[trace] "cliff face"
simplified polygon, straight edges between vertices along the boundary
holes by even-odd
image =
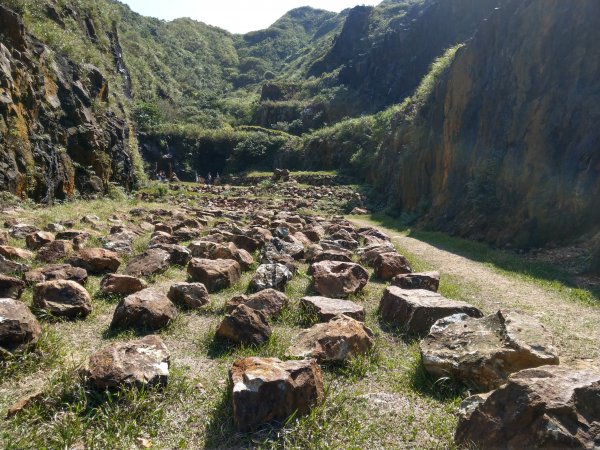
[[[463,48],[427,103],[413,122],[399,120],[383,144],[372,180],[384,190],[401,211],[423,215],[425,222],[462,235],[501,244],[509,243],[523,247],[555,242],[597,232],[600,224],[600,129],[597,125],[600,120],[600,30],[597,21],[600,16],[600,3],[594,0],[580,0],[575,4],[557,0],[511,0],[505,2],[483,23],[475,37]]]
[[[89,64],[77,64],[56,53],[26,33],[19,15],[0,5],[0,188],[20,196],[47,201],[72,197],[76,189],[82,193],[103,193],[111,180],[126,186],[131,184],[133,175],[131,157],[127,151],[128,123],[107,110],[109,84],[100,70]]]

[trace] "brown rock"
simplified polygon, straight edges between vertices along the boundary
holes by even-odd
[[[343,314],[356,320],[361,321],[365,321],[365,311],[363,307],[351,301],[315,296],[309,296],[307,297],[303,297],[300,301],[301,306],[310,314],[316,314],[320,322],[326,322],[339,315]]]
[[[169,267],[171,255],[166,251],[159,248],[151,248],[145,252],[131,259],[128,263],[124,271],[125,274],[138,277],[145,277],[165,271]]]
[[[421,273],[403,274],[398,275],[392,279],[391,284],[403,289],[425,289],[433,292],[437,292],[439,288],[440,276],[439,272],[425,272]]]
[[[368,282],[368,273],[362,266],[352,263],[329,261],[324,261],[315,263],[311,266],[311,271],[313,278],[313,287],[316,292],[324,296],[334,298],[344,298],[351,294],[361,291]]]
[[[246,304],[242,304],[224,318],[216,332],[216,338],[225,339],[237,344],[248,345],[259,345],[267,341],[271,334],[271,329],[264,314],[245,305]]]
[[[293,414],[300,416],[308,414],[313,406],[321,402],[324,396],[322,375],[318,364],[313,360],[283,362],[275,358],[261,358],[251,357],[236,361],[229,373],[230,384],[232,391],[235,424],[237,429],[244,432],[254,430],[261,425],[275,421],[281,423]]]
[[[495,389],[506,381],[510,374],[524,369],[559,363],[558,355],[548,331],[534,318],[512,311],[503,310],[480,319],[472,319],[450,324],[445,327],[438,327],[420,343],[421,353],[424,366],[429,373],[437,377],[451,376],[460,381],[484,390]]]
[[[126,342],[116,342],[90,356],[87,366],[83,373],[92,387],[99,390],[117,389],[129,386],[141,387],[147,385],[166,385],[169,373],[170,355],[165,345],[160,337],[152,335],[138,340]]]
[[[203,283],[176,283],[170,286],[168,294],[169,299],[176,304],[180,304],[192,309],[197,309],[209,303],[209,293]]]
[[[147,283],[143,280],[129,275],[111,274],[107,274],[102,280],[100,284],[101,291],[105,294],[114,295],[130,295],[147,288]]]
[[[100,248],[87,248],[81,250],[67,261],[73,266],[83,268],[90,273],[96,274],[108,272],[116,272],[120,266],[121,262],[117,253],[112,251]]]
[[[88,275],[86,270],[66,264],[58,264],[56,265],[51,265],[32,270],[25,273],[23,277],[26,283],[30,284],[41,283],[46,281],[61,280],[70,280],[78,283],[83,286],[86,284]]]
[[[25,287],[25,283],[22,281],[16,278],[0,274],[0,298],[20,299],[20,298]]]
[[[591,449],[598,448],[600,441],[600,410],[599,406],[600,390],[600,373],[596,371],[580,370],[556,366],[544,366],[537,368],[523,370],[510,377],[508,383],[487,395],[474,396],[465,400],[461,406],[455,440],[460,446],[474,446],[478,448],[498,448],[514,450],[527,449]]]
[[[233,243],[239,248],[251,253],[257,250],[262,247],[263,243],[260,241],[251,237],[244,235],[235,235],[233,239]]]
[[[55,237],[53,233],[43,231],[37,231],[26,236],[26,243],[27,247],[31,250],[37,250],[44,245],[49,243],[55,240]]]
[[[20,398],[17,402],[16,402],[9,407],[7,413],[5,417],[7,420],[15,416],[25,409],[29,407],[43,398],[44,394],[43,390],[39,390]]]
[[[397,275],[402,274],[410,273],[411,269],[408,262],[405,257],[395,252],[380,253],[375,259],[374,264],[374,273],[376,277],[385,281],[390,280]]]
[[[33,305],[48,312],[53,315],[72,319],[80,317],[86,317],[92,310],[92,303],[91,298],[86,289],[79,284],[73,281],[63,280],[54,280],[45,282],[38,284],[34,287],[33,300]]]
[[[24,260],[33,259],[34,255],[33,253],[27,250],[22,249],[15,247],[3,245],[0,248],[0,254],[6,258],[12,260]]]
[[[179,245],[173,244],[156,244],[150,247],[151,249],[156,248],[163,250],[169,253],[170,257],[170,263],[174,265],[184,266],[188,264],[192,256],[190,250],[187,248]]]
[[[226,305],[226,311],[229,313],[233,312],[239,305],[243,304],[255,310],[260,311],[267,317],[269,318],[278,316],[285,307],[289,304],[289,300],[286,295],[281,292],[274,289],[266,289],[249,296],[245,295],[237,296],[231,299]]]
[[[373,346],[372,331],[361,322],[344,315],[339,315],[325,323],[318,323],[311,328],[303,331],[296,337],[287,352],[288,355],[299,358],[315,358],[318,362],[335,361],[341,361],[367,353]]]
[[[162,329],[168,325],[177,315],[177,310],[168,297],[161,293],[149,288],[130,295],[121,301],[116,307],[111,324],[111,328],[132,328],[154,330]]]
[[[26,305],[18,300],[5,298],[0,298],[0,349],[10,352],[18,351],[29,345],[37,342],[41,333],[41,328],[37,320]]]
[[[380,314],[383,320],[395,325],[410,334],[427,334],[436,321],[442,318],[456,314],[465,314],[472,317],[482,317],[483,315],[477,308],[465,302],[447,299],[439,294],[426,290],[405,290],[391,285],[385,290],[379,306]]]
[[[36,258],[40,261],[48,263],[53,263],[68,257],[72,254],[73,250],[73,246],[70,241],[60,240],[56,240],[42,246],[39,250]]]
[[[188,265],[188,273],[193,280],[204,284],[210,292],[212,292],[229,287],[239,281],[241,274],[241,269],[238,261],[227,259],[219,259],[215,260],[205,259],[193,258]]]
[[[365,265],[372,266],[379,255],[384,253],[395,252],[395,247],[390,243],[379,243],[371,245],[361,248],[357,250],[357,255],[358,253],[360,263]]]

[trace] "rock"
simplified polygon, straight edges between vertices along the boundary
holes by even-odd
[[[226,311],[230,313],[241,304],[243,304],[255,310],[262,312],[266,317],[270,318],[278,316],[285,307],[289,304],[289,300],[286,295],[281,292],[274,289],[264,289],[250,296],[244,295],[237,296],[231,299],[226,305]]]
[[[29,345],[37,342],[41,334],[41,328],[37,320],[26,305],[18,300],[6,298],[0,298],[0,349],[9,352],[19,351]],[[0,350],[0,360],[2,353]]]
[[[4,257],[4,256],[0,255],[0,274],[20,273],[26,272],[30,269],[27,265],[13,261]]]
[[[147,288],[147,284],[144,280],[128,275],[112,274],[108,274],[101,280],[100,287],[102,293],[110,295],[130,295]]]
[[[274,264],[263,264],[259,266],[250,284],[250,289],[257,291],[265,289],[276,289],[284,292],[286,284],[293,278],[293,276],[289,269],[285,265],[276,263]]]
[[[600,444],[600,410],[599,406],[600,390],[600,371],[580,370],[555,366],[544,366],[521,371],[511,376],[507,383],[490,394],[470,397],[463,402],[455,435],[455,442],[461,446],[474,446],[478,448],[527,449],[597,449]]]
[[[313,278],[313,287],[316,292],[324,296],[334,298],[344,298],[351,294],[359,292],[364,288],[368,281],[368,273],[362,266],[352,263],[329,261],[324,261],[312,264],[311,271]]]
[[[22,249],[15,247],[3,245],[0,248],[0,255],[8,259],[13,260],[24,260],[33,259],[34,255],[33,253],[27,250]]]
[[[97,274],[108,272],[116,272],[120,266],[121,262],[117,253],[112,251],[100,248],[87,248],[81,250],[76,254],[70,258],[67,262],[76,267],[81,267],[88,271],[88,273]]]
[[[477,308],[465,302],[447,299],[439,294],[426,290],[405,290],[391,285],[385,290],[379,306],[379,311],[382,319],[387,322],[396,326],[409,334],[423,335],[428,333],[433,324],[439,319],[456,314],[464,313],[472,317],[482,317],[483,315]]]
[[[239,248],[233,258],[240,264],[242,271],[246,271],[251,269],[254,264],[254,259],[250,253],[244,249]]]
[[[219,243],[208,241],[197,241],[191,243],[189,246],[193,257],[209,259],[228,259],[235,260],[239,263],[242,270],[246,270],[254,264],[254,260],[248,252],[242,249],[238,249],[234,243]]]
[[[25,287],[25,283],[19,279],[12,277],[0,274],[0,298],[19,299],[21,296]]]
[[[551,335],[536,319],[513,311],[502,310],[480,319],[471,319],[449,325],[445,328],[428,335],[420,344],[422,358],[425,369],[436,378],[450,376],[460,381],[484,390],[488,390],[496,388],[505,382],[510,374],[524,369],[559,363],[557,351],[553,345]]]
[[[23,276],[24,281],[28,284],[42,283],[46,281],[61,280],[67,280],[74,281],[83,286],[86,284],[88,275],[86,270],[66,264],[59,264],[55,265],[51,265],[28,271]]]
[[[35,403],[41,400],[44,395],[44,391],[40,389],[21,398],[16,402],[9,407],[7,413],[5,417],[7,420],[15,416]]]
[[[138,277],[145,277],[162,272],[168,268],[170,264],[171,255],[165,250],[158,248],[151,248],[143,253],[132,258],[128,263],[124,271],[125,274]]]
[[[140,387],[148,385],[166,385],[168,380],[170,360],[169,352],[162,340],[159,336],[150,335],[140,339],[127,342],[116,342],[91,355],[87,367],[83,370],[83,374],[92,387],[99,390],[112,390],[131,386]]]
[[[353,215],[365,215],[369,214],[369,211],[363,208],[355,207],[351,212],[350,214]]]
[[[27,235],[35,232],[37,229],[35,226],[23,223],[15,223],[9,230],[10,235],[15,238],[20,239],[26,238]]]
[[[151,330],[158,330],[167,326],[177,316],[177,309],[167,296],[153,289],[149,288],[130,295],[121,301],[117,306],[114,312],[111,324],[111,328],[131,328]]]
[[[276,421],[282,423],[293,414],[300,416],[308,414],[313,406],[321,402],[324,397],[323,382],[321,371],[315,360],[293,361],[284,362],[275,358],[263,358],[251,357],[236,361],[229,373],[233,401],[234,419],[237,430],[244,432],[253,430],[261,425]]]
[[[258,345],[262,344],[268,340],[271,334],[271,329],[264,314],[245,305],[241,304],[233,311],[224,318],[216,332],[216,337],[230,341],[237,344],[248,345]]]
[[[391,285],[404,289],[425,289],[433,292],[437,292],[439,287],[440,277],[439,272],[425,272],[421,273],[401,274],[394,277],[391,281]]]
[[[315,296],[309,296],[307,297],[303,297],[300,301],[301,306],[310,314],[315,314],[321,322],[326,322],[341,314],[345,315],[359,321],[365,321],[365,311],[363,307],[351,301]]]
[[[338,362],[367,353],[373,346],[372,331],[361,322],[344,315],[339,315],[325,323],[320,323],[307,330],[303,330],[294,340],[287,352],[289,356],[300,358],[314,358],[319,362]]]
[[[312,262],[329,261],[347,262],[352,263],[352,254],[350,251],[339,249],[341,250],[327,249],[329,250],[324,250],[313,257]]]
[[[170,257],[170,263],[174,265],[183,266],[188,264],[192,257],[191,252],[188,248],[175,244],[156,244],[150,247],[152,249],[157,248],[165,251],[169,253]]]
[[[200,283],[175,283],[169,288],[168,296],[170,300],[177,304],[183,305],[191,309],[197,309],[209,303],[209,294],[204,284]]]
[[[31,250],[37,250],[44,245],[49,243],[55,240],[54,234],[44,231],[37,231],[26,236],[26,243],[27,247]]]
[[[402,274],[410,273],[411,269],[408,262],[405,257],[395,252],[390,252],[386,253],[382,253],[377,256],[373,264],[374,268],[374,273],[377,278],[387,281],[390,280],[397,275]]]
[[[235,235],[233,239],[233,243],[239,248],[251,253],[257,250],[262,247],[263,243],[260,241],[251,237],[244,235]]]
[[[73,253],[73,246],[70,241],[60,240],[56,240],[42,246],[39,250],[37,256],[37,260],[48,263],[53,263],[66,258]]]
[[[32,306],[42,309],[55,316],[73,319],[81,317],[87,317],[92,310],[92,301],[90,296],[86,289],[76,282],[67,280],[56,280],[52,281],[48,281],[38,284],[34,288]]]
[[[227,259],[219,259],[215,260],[205,259],[193,258],[188,265],[188,273],[193,281],[202,282],[210,292],[212,292],[229,287],[239,281],[241,274],[241,269],[238,261]]]
[[[365,247],[362,247],[357,250],[357,254],[359,258],[360,263],[365,265],[372,266],[379,255],[385,253],[394,252],[396,251],[394,247],[391,243],[376,243],[378,244],[369,245]]]

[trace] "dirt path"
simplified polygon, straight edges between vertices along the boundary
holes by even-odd
[[[443,280],[444,276],[452,276],[454,281],[461,283],[467,295],[466,299],[487,313],[491,313],[500,308],[514,308],[532,314],[542,321],[554,335],[561,355],[561,362],[572,365],[586,365],[593,364],[597,366],[600,361],[600,309],[583,305],[569,299],[557,292],[542,288],[534,283],[499,273],[484,264],[438,248],[422,241],[406,236],[391,229],[376,225],[391,237],[395,245],[425,262],[440,272]],[[357,224],[364,226],[374,226],[370,221],[352,220]]]

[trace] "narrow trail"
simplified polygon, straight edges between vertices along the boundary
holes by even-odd
[[[535,283],[500,273],[484,264],[436,247],[425,242],[407,236],[392,229],[376,225],[391,237],[395,245],[425,262],[441,273],[442,277],[451,276],[459,282],[467,293],[467,300],[488,314],[502,308],[517,309],[534,315],[554,334],[556,346],[560,349],[561,363],[576,366],[600,365],[600,309],[578,303],[555,291],[543,288]],[[372,222],[354,219],[354,223],[363,226],[373,226]]]

